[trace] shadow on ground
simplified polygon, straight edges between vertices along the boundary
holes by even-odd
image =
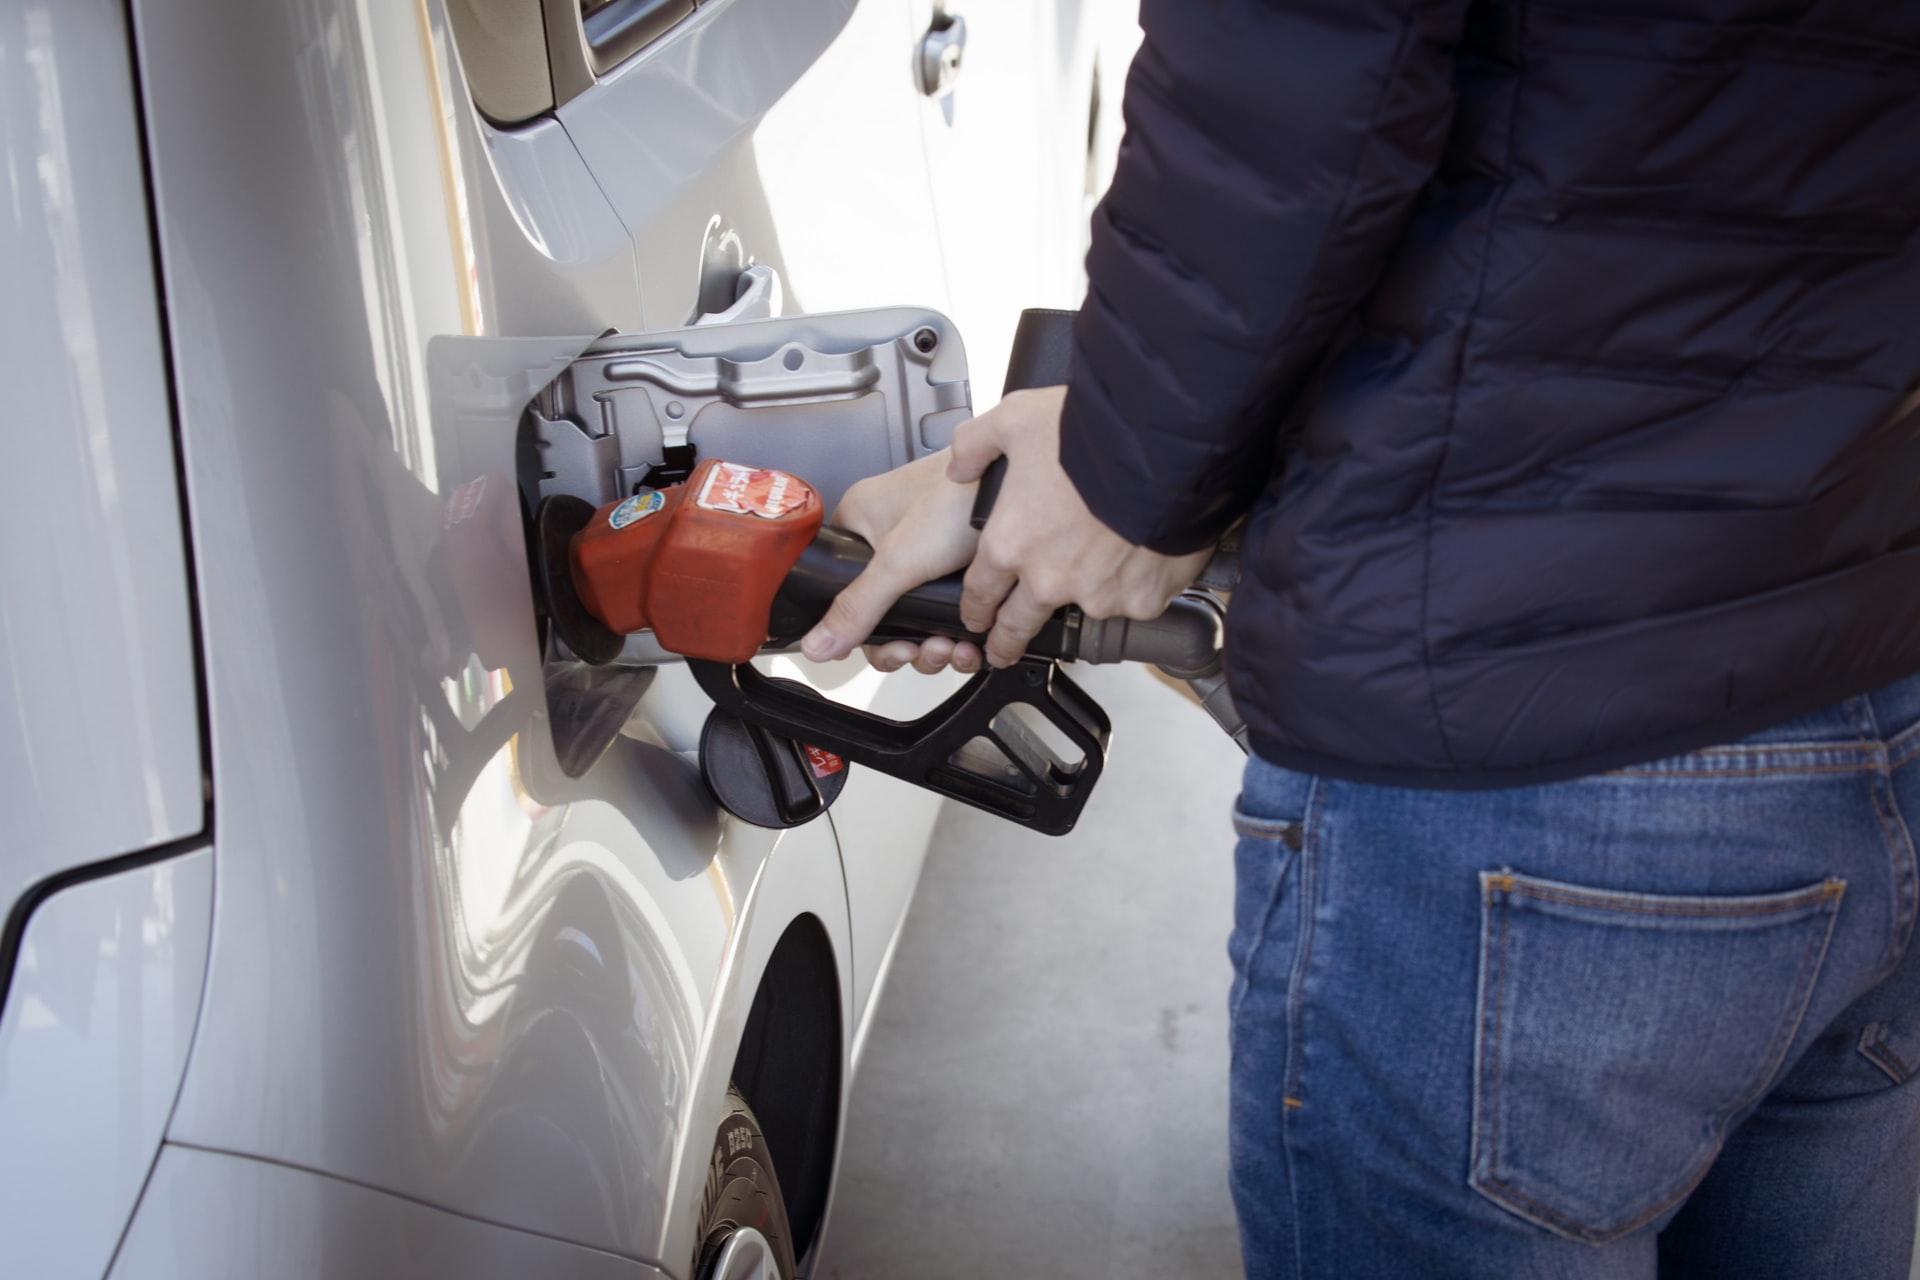
[[[1225,1166],[1227,935],[1231,920],[1232,844],[1229,811],[1243,757],[1203,714],[1139,669],[1076,671],[1116,722],[1109,769],[1074,835],[1057,841],[952,805],[944,817],[859,1070],[827,1252],[817,1280],[878,1280],[1045,1276],[1057,1280],[1157,1276],[1226,1280],[1240,1274]]]

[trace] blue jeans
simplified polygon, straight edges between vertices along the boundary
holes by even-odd
[[[1250,1277],[1692,1277],[1907,1280],[1920,1171],[1920,947],[1913,947],[1920,798],[1920,677],[1725,746],[1568,783],[1476,793],[1405,790],[1315,778],[1251,760],[1239,802],[1231,1028],[1232,1180]]]

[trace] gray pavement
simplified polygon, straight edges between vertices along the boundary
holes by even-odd
[[[860,1067],[821,1280],[1149,1277],[1219,1280],[1240,1276],[1225,1166],[1227,934],[1231,921],[1232,839],[1228,815],[1243,757],[1202,712],[1137,668],[1075,672],[1112,715],[1116,729],[1108,770],[1074,835],[1056,841],[953,805],[943,820]]]

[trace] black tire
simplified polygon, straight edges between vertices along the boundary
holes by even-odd
[[[717,1129],[699,1221],[692,1274],[699,1280],[708,1280],[713,1263],[729,1236],[742,1227],[755,1229],[769,1242],[782,1280],[792,1280],[796,1270],[789,1223],[768,1144],[745,1098],[730,1084],[726,1110]]]

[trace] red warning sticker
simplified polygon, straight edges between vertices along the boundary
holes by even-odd
[[[804,481],[781,471],[754,468],[721,461],[710,472],[695,502],[704,509],[775,519],[801,508],[813,492]]]
[[[817,779],[823,779],[843,772],[846,767],[845,761],[839,755],[810,744],[801,744],[811,771]]]

